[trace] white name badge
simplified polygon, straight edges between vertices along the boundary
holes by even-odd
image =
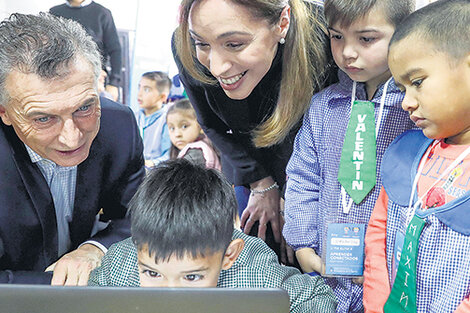
[[[326,254],[324,258],[325,266],[325,276],[363,276],[364,256],[364,248],[365,224],[339,223],[333,223],[328,225],[327,238],[327,245]]]

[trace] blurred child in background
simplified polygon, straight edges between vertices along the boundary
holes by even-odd
[[[169,154],[171,143],[166,122],[166,116],[168,108],[166,105],[171,86],[171,81],[166,73],[158,71],[144,73],[139,84],[138,101],[140,109],[136,114],[137,121],[144,145],[144,152],[145,166],[149,168],[153,167],[162,161],[169,159]]]
[[[172,145],[170,151],[170,159],[184,158],[200,165],[204,165],[208,168],[213,168],[221,170],[221,166],[218,154],[214,149],[210,140],[206,137],[197,121],[196,113],[189,100],[182,99],[177,101],[169,107],[166,117],[170,137]]]

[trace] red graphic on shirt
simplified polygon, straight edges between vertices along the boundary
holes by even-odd
[[[441,206],[445,204],[446,202],[446,191],[444,188],[436,186],[436,187],[431,188],[427,194],[425,201],[425,209],[433,208]]]

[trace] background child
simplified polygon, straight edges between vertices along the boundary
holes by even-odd
[[[156,71],[144,73],[139,84],[138,102],[141,109],[136,113],[136,117],[144,145],[144,157],[146,167],[152,167],[160,162],[169,158],[169,152],[171,144],[166,123],[166,112],[168,108],[164,105],[167,101],[171,86],[171,81],[166,73]]]
[[[181,99],[171,105],[167,112],[167,123],[172,144],[170,151],[170,159],[181,158],[185,158],[200,165],[221,170],[220,160],[209,139],[206,137],[197,121],[196,113],[189,100],[185,99]]]
[[[414,9],[414,0],[326,0],[325,5],[325,14],[329,27],[332,54],[339,69],[339,82],[327,88],[312,98],[310,110],[305,116],[303,123],[294,143],[294,151],[287,168],[288,177],[285,207],[285,224],[283,233],[287,241],[294,249],[303,271],[323,274],[326,267],[331,275],[348,275],[353,264],[334,270],[330,259],[325,266],[328,231],[337,227],[356,230],[360,241],[364,244],[364,237],[360,235],[367,224],[381,187],[380,166],[382,156],[386,148],[397,135],[414,126],[400,107],[403,95],[390,77],[387,61],[388,44],[396,25]],[[363,311],[361,279],[354,280],[342,277],[326,278],[326,282],[334,289],[338,300],[337,312],[359,312]],[[354,275],[362,275],[363,249],[359,250]],[[354,188],[354,180],[364,188]],[[371,102],[353,102],[356,100],[363,100]],[[358,125],[360,120],[364,121],[365,125]],[[365,140],[356,144],[357,138]],[[361,151],[353,152],[357,146]]]
[[[366,239],[366,252],[364,292],[364,305],[367,312],[470,312],[470,209],[469,205],[470,145],[470,2],[466,0],[442,0],[429,5],[414,13],[398,26],[390,44],[389,65],[400,89],[407,91],[402,106],[410,115],[411,120],[423,131],[409,131],[397,138],[390,146],[383,160],[383,187],[369,223]]]
[[[307,275],[301,275],[297,269],[280,265],[274,252],[260,239],[248,236],[232,227],[237,208],[237,204],[232,186],[226,181],[218,171],[201,167],[183,159],[175,159],[161,164],[149,173],[130,203],[132,237],[112,246],[102,260],[101,267],[91,274],[89,284],[108,286],[187,287],[258,288],[283,288],[289,293],[291,301],[291,312],[335,312],[335,300],[330,288],[318,277],[313,278]]]

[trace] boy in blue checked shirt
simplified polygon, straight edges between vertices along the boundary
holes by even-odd
[[[149,173],[130,203],[132,237],[112,246],[103,258],[101,266],[91,273],[89,284],[105,286],[188,287],[257,288],[282,288],[288,292],[291,300],[290,312],[334,312],[336,304],[331,289],[319,278],[301,274],[297,269],[280,265],[274,252],[260,239],[248,236],[238,230],[234,230],[233,223],[237,210],[237,205],[232,186],[217,171],[200,167],[181,158],[161,164]]]
[[[329,29],[332,55],[339,69],[339,82],[327,88],[312,98],[310,110],[305,115],[302,127],[296,137],[293,153],[287,168],[288,179],[286,192],[284,238],[293,249],[304,272],[329,276],[324,279],[334,289],[338,302],[337,312],[362,312],[362,284],[364,232],[381,187],[380,166],[383,153],[395,137],[414,126],[400,107],[404,95],[391,78],[387,62],[388,44],[397,25],[414,10],[414,0],[326,0],[324,9]],[[355,251],[350,252],[352,246],[345,245],[346,242],[355,242]],[[337,242],[341,244],[333,245],[333,236]]]
[[[409,131],[398,137],[390,146],[384,156],[382,168],[383,187],[371,217],[366,238],[366,261],[364,289],[364,305],[367,312],[459,312],[470,312],[470,185],[470,0],[441,0],[427,6],[411,15],[399,26],[390,43],[389,54],[390,69],[400,89],[406,92],[402,106],[410,115],[410,119],[423,131]]]

